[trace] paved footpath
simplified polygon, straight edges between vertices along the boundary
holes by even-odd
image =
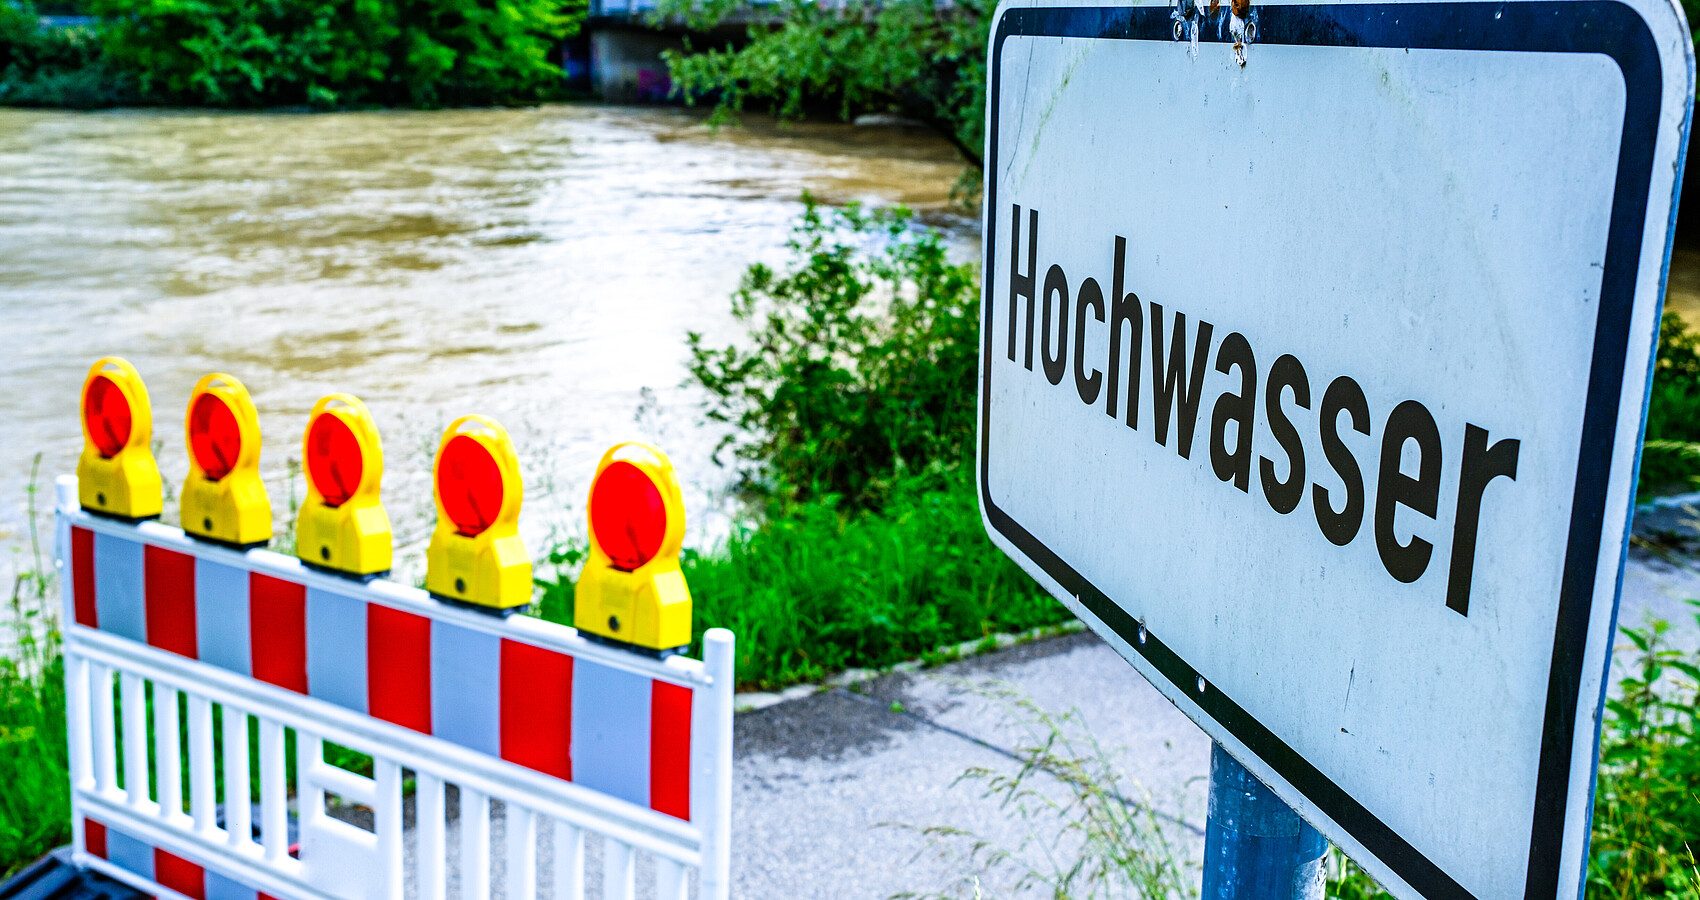
[[[1021,646],[919,673],[886,675],[854,690],[839,688],[737,716],[732,895],[740,900],[879,900],[905,892],[973,896],[965,880],[977,871],[966,841],[943,845],[920,830],[948,826],[973,831],[997,847],[1043,862],[1043,835],[1058,833],[1054,820],[1022,817],[1016,809],[984,796],[983,783],[957,780],[971,766],[1012,774],[1016,749],[1032,745],[1031,735],[992,686],[1005,686],[1055,714],[1077,709],[1080,721],[1106,750],[1122,778],[1122,796],[1150,799],[1161,825],[1196,879],[1207,793],[1209,740],[1103,643],[1090,634],[1077,634]],[[1621,622],[1635,624],[1651,613],[1676,623],[1673,639],[1688,647],[1700,646],[1700,632],[1684,599],[1700,596],[1700,558],[1661,557],[1636,549],[1625,576]],[[1017,871],[986,880],[986,897],[1006,897]],[[600,884],[600,847],[587,845],[587,884]],[[639,886],[652,883],[640,862]],[[1020,894],[1041,897],[1043,889]]]

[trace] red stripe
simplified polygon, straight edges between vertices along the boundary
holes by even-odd
[[[253,572],[250,576],[250,616],[252,676],[256,679],[304,694],[308,691],[306,669],[305,586]]]
[[[98,628],[98,621],[95,594],[94,551],[94,535],[90,529],[74,526],[71,530],[72,546],[72,576],[74,615],[76,623],[92,628]]]
[[[177,856],[163,849],[155,848],[154,853],[155,882],[194,900],[206,900],[204,870],[201,866]]]
[[[570,737],[573,658],[563,654],[503,638],[501,648],[500,671],[500,751],[503,759],[567,780],[571,780]]]
[[[371,716],[398,724],[426,734],[431,734],[430,645],[431,620],[425,617],[375,604],[368,604],[367,642],[368,710]]]
[[[104,824],[91,819],[84,818],[84,850],[92,855],[102,859],[108,859],[107,840],[107,830]]]
[[[144,554],[146,640],[150,645],[194,659],[198,658],[195,595],[195,560],[193,556],[153,545],[146,545]]]
[[[652,809],[688,821],[690,817],[690,762],[692,689],[657,680],[652,682],[651,725],[650,797]]]

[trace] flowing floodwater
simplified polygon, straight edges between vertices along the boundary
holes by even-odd
[[[577,532],[590,474],[603,448],[628,436],[649,439],[669,451],[680,470],[696,537],[714,533],[728,476],[710,460],[722,433],[701,423],[700,396],[686,387],[686,332],[702,331],[721,344],[736,335],[727,300],[749,262],[784,260],[784,240],[806,190],[828,201],[902,202],[973,248],[977,224],[948,204],[962,166],[949,146],[922,131],[891,127],[817,126],[708,129],[700,115],[680,110],[548,105],[534,109],[333,114],[75,113],[0,110],[0,479],[0,574],[25,565],[29,546],[24,501],[33,456],[41,453],[41,481],[73,471],[81,445],[77,396],[88,365],[105,354],[123,355],[141,370],[153,400],[157,455],[167,482],[166,520],[175,522],[175,493],[188,467],[182,427],[189,390],[203,373],[224,370],[245,382],[258,404],[264,441],[262,464],[280,534],[294,528],[288,505],[305,490],[295,471],[308,409],[324,393],[344,390],[364,398],[379,424],[386,450],[384,493],[412,579],[431,524],[430,464],[441,430],[461,413],[484,412],[503,422],[516,439],[527,485],[522,527],[535,554],[558,532]]]

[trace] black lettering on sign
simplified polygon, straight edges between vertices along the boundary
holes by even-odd
[[[1216,370],[1226,375],[1232,367],[1240,370],[1240,388],[1238,393],[1224,391],[1217,400],[1212,415],[1210,454],[1216,477],[1225,482],[1231,481],[1241,492],[1249,492],[1253,427],[1256,405],[1256,362],[1249,343],[1242,334],[1233,331],[1222,342],[1217,354]],[[1228,448],[1226,431],[1229,421],[1235,424],[1234,448]]]
[[[1333,381],[1325,391],[1319,412],[1320,430],[1324,455],[1343,483],[1346,496],[1344,505],[1338,512],[1333,508],[1329,491],[1318,483],[1312,486],[1313,503],[1319,528],[1329,541],[1338,546],[1345,546],[1354,539],[1362,523],[1365,505],[1364,486],[1361,470],[1354,456],[1338,434],[1339,416],[1342,412],[1350,414],[1352,429],[1364,435],[1369,435],[1369,411],[1363,391],[1356,381],[1348,376],[1340,376]]]
[[[1041,352],[1044,375],[1053,386],[1060,383],[1066,370],[1068,335],[1067,327],[1068,321],[1069,290],[1066,275],[1060,265],[1052,265],[1047,272],[1044,283],[1041,322]],[[1052,355],[1052,327],[1054,317],[1057,329],[1056,354]],[[1057,314],[1053,317],[1052,296],[1057,297]]]
[[[1043,375],[1051,385],[1060,385],[1072,365],[1074,389],[1081,403],[1092,407],[1103,397],[1105,415],[1138,429],[1146,334],[1150,337],[1151,400],[1156,444],[1168,447],[1173,424],[1178,456],[1190,459],[1215,326],[1198,319],[1189,345],[1187,314],[1173,310],[1166,328],[1164,305],[1144,302],[1129,288],[1128,239],[1115,235],[1111,293],[1107,299],[1097,278],[1084,278],[1073,296],[1063,266],[1048,265],[1041,285],[1037,250],[1038,210],[1028,209],[1024,246],[1022,208],[1013,204],[1007,359],[1032,371],[1035,336],[1039,341]],[[1343,437],[1346,427],[1367,438],[1371,433],[1371,412],[1362,386],[1347,374],[1330,380],[1317,409],[1317,429],[1323,456],[1343,487],[1336,492],[1309,480],[1305,442],[1291,416],[1291,409],[1311,410],[1312,388],[1306,369],[1296,355],[1282,354],[1268,369],[1261,409],[1278,450],[1256,457],[1261,490],[1271,509],[1284,516],[1299,508],[1308,482],[1316,521],[1324,539],[1337,546],[1348,546],[1363,529],[1367,500],[1364,470]],[[1399,507],[1436,523],[1446,455],[1434,417],[1423,404],[1410,399],[1393,407],[1381,429],[1373,528],[1377,553],[1388,575],[1405,584],[1416,582],[1428,571],[1438,538],[1419,522],[1408,543],[1400,544],[1394,531]],[[1486,428],[1465,424],[1446,585],[1446,607],[1468,616],[1484,498],[1496,478],[1516,482],[1521,445],[1518,439],[1490,440]],[[1256,442],[1259,382],[1256,352],[1245,335],[1234,330],[1216,348],[1215,371],[1238,376],[1237,390],[1222,390],[1210,410],[1210,465],[1218,479],[1249,495]],[[1106,368],[1093,368],[1087,359],[1088,312],[1096,329],[1109,328]],[[1410,446],[1417,471],[1408,474],[1401,466]],[[1018,264],[1025,246],[1025,268]]]
[[[1020,258],[1021,242],[1020,206],[1014,206],[1012,218],[1012,245],[1009,305],[1009,326],[1008,359],[1015,362],[1017,343],[1017,302],[1020,297],[1026,297],[1026,320],[1025,367],[1030,371],[1033,366],[1033,339],[1036,283],[1038,213],[1036,209],[1030,211],[1029,239],[1027,257],[1027,271],[1025,275],[1021,274],[1016,264]]]
[[[1376,544],[1386,570],[1399,582],[1415,582],[1425,571],[1433,550],[1432,543],[1414,534],[1409,544],[1400,545],[1393,531],[1397,506],[1403,505],[1430,519],[1437,515],[1442,461],[1440,434],[1432,416],[1420,402],[1408,400],[1397,405],[1389,415],[1383,432],[1375,514]],[[1409,441],[1415,441],[1418,453],[1418,475],[1414,478],[1401,471],[1402,449]]]
[[[1131,292],[1123,293],[1124,283],[1126,238],[1116,235],[1111,304],[1106,413],[1112,418],[1116,418],[1120,384],[1123,324],[1130,326],[1130,339],[1126,368],[1128,385],[1127,390],[1126,422],[1129,428],[1137,428],[1144,321],[1142,305],[1138,296]]]
[[[1085,362],[1085,315],[1088,308],[1093,310],[1094,318],[1100,323],[1105,320],[1104,296],[1096,279],[1088,278],[1081,284],[1075,312],[1075,327],[1074,374],[1077,393],[1083,403],[1089,405],[1095,404],[1104,376],[1096,369],[1092,369],[1089,377],[1086,373]]]
[[[1470,596],[1483,493],[1490,481],[1502,476],[1515,481],[1521,441],[1514,439],[1503,439],[1488,446],[1488,430],[1466,423],[1461,477],[1455,518],[1447,594],[1447,606],[1462,615],[1468,615]]]
[[[1156,442],[1166,447],[1171,416],[1178,413],[1177,434],[1177,449],[1181,458],[1189,458],[1196,427],[1197,416],[1213,326],[1208,322],[1199,320],[1190,376],[1187,380],[1186,319],[1185,313],[1176,313],[1167,369],[1165,373],[1162,333],[1163,306],[1153,302],[1150,307],[1153,406]]]
[[[1308,378],[1299,360],[1289,353],[1278,358],[1271,367],[1265,393],[1267,414],[1270,430],[1288,459],[1288,475],[1285,481],[1276,479],[1274,462],[1268,457],[1260,457],[1260,478],[1264,494],[1272,509],[1282,514],[1292,513],[1302,499],[1306,482],[1306,469],[1303,443],[1297,430],[1281,406],[1283,390],[1292,389],[1294,406],[1309,410],[1311,402]]]

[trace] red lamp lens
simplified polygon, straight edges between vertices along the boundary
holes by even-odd
[[[132,425],[132,415],[128,401],[119,387],[107,376],[96,376],[90,384],[82,407],[88,432],[102,456],[108,458],[117,454],[129,441]]]
[[[349,425],[339,416],[326,413],[315,418],[309,431],[307,451],[307,471],[312,483],[330,507],[339,507],[354,495],[360,484],[363,473],[363,460],[360,445]]]
[[[228,475],[237,463],[242,447],[241,434],[235,415],[224,401],[211,393],[203,393],[196,400],[190,415],[190,444],[196,462],[211,480],[217,481]]]
[[[503,503],[504,490],[500,469],[489,451],[475,439],[465,435],[457,435],[444,447],[437,464],[437,491],[445,511],[460,533],[467,536],[477,536],[495,522]]]
[[[639,468],[622,461],[610,464],[597,479],[592,489],[590,504],[591,526],[598,545],[607,553],[615,566],[628,571],[636,569],[654,557],[661,545],[667,526],[666,508],[658,488]]]

